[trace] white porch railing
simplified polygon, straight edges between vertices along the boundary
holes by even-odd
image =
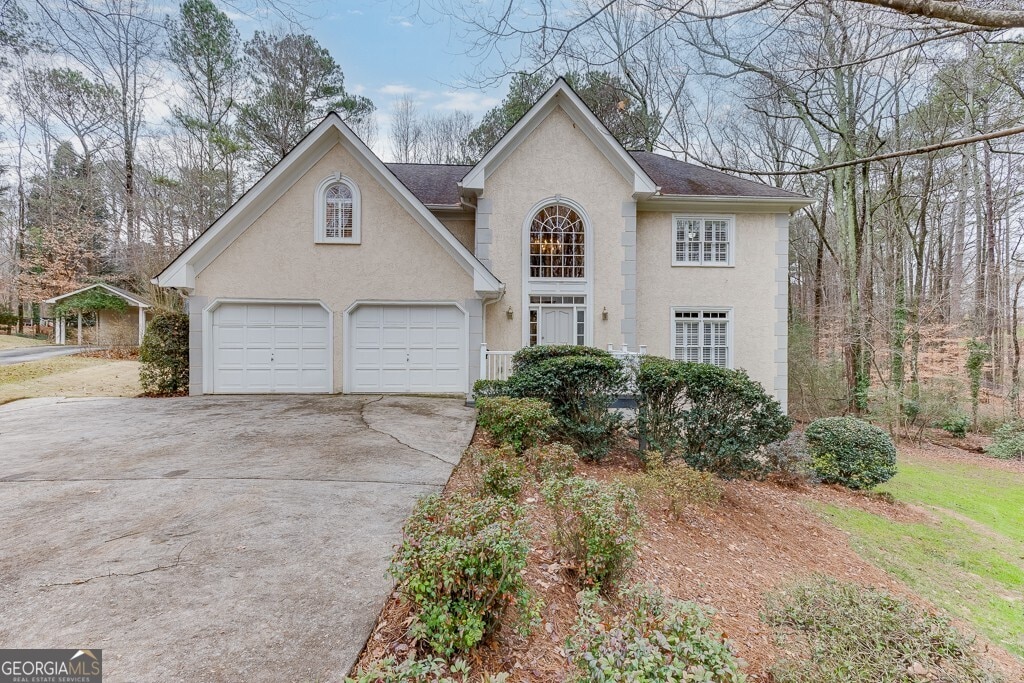
[[[515,352],[511,351],[490,351],[485,344],[481,344],[480,355],[481,379],[506,380],[512,374],[512,358]],[[640,345],[638,351],[631,351],[627,345],[616,348],[609,343],[607,350],[612,356],[629,365],[635,364],[641,356],[647,353],[647,345]]]
[[[481,379],[500,380],[507,380],[512,372],[512,358],[515,352],[511,351],[494,351],[488,350],[486,344],[482,344],[480,354]]]

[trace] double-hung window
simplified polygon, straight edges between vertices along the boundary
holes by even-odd
[[[734,229],[735,219],[731,216],[713,216],[673,215],[674,239],[673,266],[733,266],[734,250]]]
[[[711,364],[723,367],[731,367],[731,313],[726,309],[697,309],[681,308],[673,310],[673,355],[676,360]]]

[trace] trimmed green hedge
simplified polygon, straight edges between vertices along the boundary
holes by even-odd
[[[514,398],[502,396],[478,398],[476,403],[478,412],[477,419],[478,425],[487,431],[501,444],[508,444],[518,453],[545,441],[549,434],[558,424],[548,402],[533,398]]]
[[[147,326],[140,352],[140,381],[144,392],[152,394],[173,395],[186,393],[189,385],[189,315],[179,312],[163,312],[156,315]]]
[[[635,375],[637,407],[636,428],[641,450],[652,449],[662,452],[666,460],[681,458],[692,467],[730,477],[750,472],[762,473],[766,467],[765,461],[757,455],[762,447],[785,438],[792,427],[792,422],[782,410],[780,404],[742,370],[733,370],[707,364],[678,361],[648,355],[641,361]]]
[[[889,434],[883,430],[863,420],[847,416],[823,418],[815,421],[809,425],[805,432],[813,468],[822,482],[839,484],[852,489],[869,489],[892,478],[896,473],[896,448]]]
[[[576,447],[582,457],[598,461],[608,453],[621,422],[621,415],[608,409],[625,388],[626,378],[619,361],[603,350],[580,346],[538,346],[521,349],[513,358],[514,371],[507,383],[510,395],[539,398],[549,402],[559,425],[557,431],[559,436]]]

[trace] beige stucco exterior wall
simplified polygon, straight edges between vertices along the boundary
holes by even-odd
[[[195,301],[205,306],[219,298],[320,300],[332,311],[334,339],[334,390],[343,390],[343,351],[346,343],[343,332],[343,312],[358,300],[458,302],[474,299],[473,279],[379,183],[341,145],[336,145],[208,266],[196,276]],[[361,243],[357,245],[314,243],[314,197],[317,186],[326,176],[339,171],[359,185],[361,200]],[[199,331],[193,322],[193,339]]]
[[[623,202],[631,200],[632,186],[610,163],[561,108],[557,106],[487,179],[481,200],[490,211],[488,226],[491,232],[489,255],[492,273],[506,285],[506,294],[500,303],[487,307],[486,332],[488,347],[494,350],[515,350],[524,345],[524,325],[528,304],[523,299],[523,242],[524,224],[539,201],[558,195],[582,205],[591,222],[592,242],[590,278],[593,284],[590,320],[593,346],[604,347],[609,343],[621,344],[623,340],[620,324],[622,316]],[[608,320],[602,320],[601,310],[608,309]],[[513,320],[508,320],[506,311],[513,308]]]
[[[639,343],[647,346],[649,353],[668,357],[672,355],[672,307],[712,307],[732,309],[733,367],[744,369],[770,392],[784,400],[784,386],[781,390],[775,385],[780,372],[777,335],[779,294],[777,241],[780,233],[778,217],[773,214],[735,214],[735,254],[733,267],[714,267],[672,266],[673,244],[673,213],[640,211],[637,223],[637,278]],[[788,217],[783,217],[782,226],[788,225]],[[785,374],[785,357],[780,370]]]
[[[446,212],[438,212],[434,214],[442,224],[472,253],[474,250],[474,241],[475,234],[474,230],[475,222],[475,217],[471,214],[467,215],[457,214],[453,214]]]

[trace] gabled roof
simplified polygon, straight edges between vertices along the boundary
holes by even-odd
[[[46,300],[45,299],[44,303],[54,304],[62,300],[92,289],[101,288],[125,300],[129,303],[140,308],[149,308],[152,306],[151,302],[140,296],[106,283],[96,283]]]
[[[336,144],[341,144],[421,226],[447,252],[474,278],[474,289],[481,294],[498,293],[502,287],[500,281],[440,223],[424,204],[359,138],[335,112],[331,112],[266,174],[151,281],[162,287],[194,288],[196,275],[206,267]]]
[[[560,106],[580,129],[634,188],[634,196],[638,198],[653,195],[658,189],[655,182],[622,146],[563,78],[559,78],[538,101],[484,156],[462,179],[461,187],[464,192],[483,193],[487,176],[499,167],[519,144],[529,136],[554,108]]]

